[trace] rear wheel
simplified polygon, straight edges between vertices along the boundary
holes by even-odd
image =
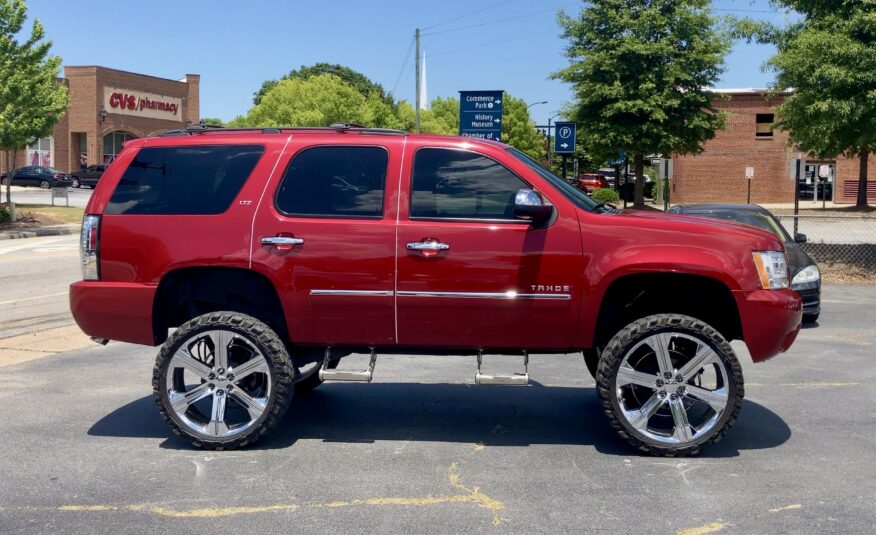
[[[157,357],[153,375],[154,398],[162,415],[176,433],[190,438],[195,446],[213,449],[232,449],[253,443],[273,429],[285,414],[293,394],[294,367],[283,343],[272,329],[255,318],[235,312],[214,312],[197,317],[182,325],[167,341]]]
[[[80,188],[81,186],[80,180],[77,178],[73,178],[72,180],[72,184],[71,184],[73,188]]]
[[[673,314],[660,314],[634,321],[615,335],[602,353],[597,372],[597,389],[605,414],[617,432],[639,450],[655,455],[670,456],[696,454],[702,446],[719,441],[734,423],[741,409],[744,390],[741,368],[729,343],[712,327],[694,318]]]
[[[49,181],[47,180],[41,180],[39,186],[43,189],[50,189],[51,187],[51,185]]]

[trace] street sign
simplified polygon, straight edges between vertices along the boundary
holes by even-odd
[[[745,174],[746,178],[750,180],[754,178],[754,167],[749,166],[745,168]]]
[[[501,141],[503,98],[503,91],[497,90],[495,91],[460,91],[460,99],[459,136]]]
[[[554,153],[559,154],[571,154],[575,152],[576,134],[576,123],[572,122],[556,122],[555,126]]]

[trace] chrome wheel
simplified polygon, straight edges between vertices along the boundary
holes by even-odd
[[[80,188],[81,184],[79,180],[79,179],[74,178],[72,181],[72,184],[71,184],[73,188]]]
[[[211,439],[226,439],[243,434],[261,420],[271,397],[273,385],[269,366],[265,357],[255,344],[244,335],[229,329],[217,328],[195,333],[181,344],[170,359],[166,375],[166,388],[168,403],[175,419],[191,434]]]
[[[49,189],[52,187],[51,186],[50,182],[46,180],[42,180],[40,183],[40,187],[43,189]]]
[[[732,386],[726,363],[711,345],[704,340],[681,332],[665,331],[650,335],[631,346],[624,354],[614,378],[613,390],[621,417],[629,427],[650,440],[667,445],[687,445],[709,436],[725,413]]]

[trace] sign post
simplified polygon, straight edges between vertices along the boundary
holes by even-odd
[[[569,154],[574,154],[576,141],[576,123],[572,122],[556,122],[555,128],[554,153],[562,155],[562,167],[563,169],[562,178],[566,180],[567,166],[567,158]]]
[[[748,184],[747,204],[751,204],[751,183],[754,176],[754,167],[748,165],[745,169],[745,174]]]
[[[493,91],[460,91],[459,136],[500,141],[502,128],[503,90]]]

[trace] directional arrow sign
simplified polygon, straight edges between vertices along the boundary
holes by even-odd
[[[555,126],[555,133],[554,152],[557,154],[571,154],[575,152],[576,134],[576,123],[570,122],[557,122]]]
[[[460,110],[459,133],[462,136],[482,139],[501,140],[501,123],[503,90],[495,91],[460,91]]]

